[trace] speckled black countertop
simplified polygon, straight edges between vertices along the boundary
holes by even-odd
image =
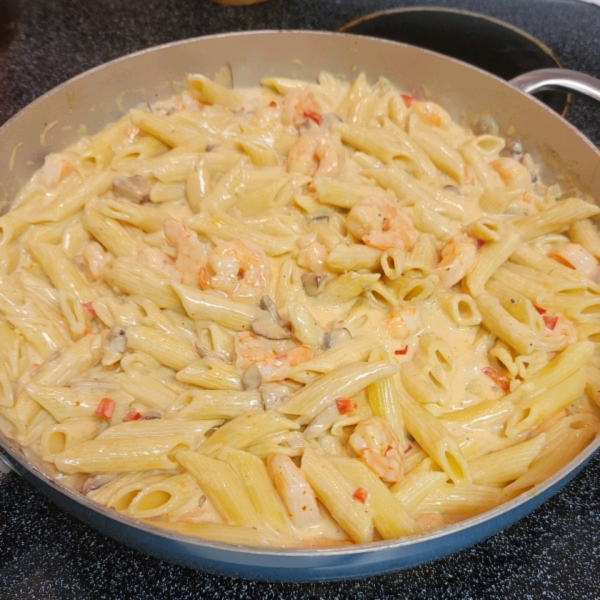
[[[431,598],[600,599],[600,456],[596,455],[580,475],[541,508],[508,529],[474,547],[428,565],[395,574],[357,581],[322,584],[270,584],[212,576],[156,560],[112,541],[62,511],[17,476],[0,474],[0,600],[125,599],[189,599],[198,598],[235,599],[338,599]],[[106,61],[137,50],[178,39],[235,30],[293,28],[335,30],[358,16],[385,8],[420,5],[454,7],[483,13],[505,20],[533,34],[551,48],[564,65],[600,77],[600,7],[568,0],[273,0],[253,7],[224,7],[201,0],[19,0],[0,0],[0,124],[48,89],[75,75]],[[600,146],[600,109],[590,101],[577,98],[567,118]],[[21,15],[15,29],[11,25],[12,6],[19,5]]]

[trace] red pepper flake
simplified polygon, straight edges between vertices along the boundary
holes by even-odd
[[[406,344],[403,348],[397,349],[394,352],[395,355],[406,355],[408,350],[408,346]]]
[[[388,445],[385,451],[384,455],[387,456],[388,453],[394,449],[391,445]]]
[[[534,306],[535,310],[541,315],[543,315],[547,312],[546,309],[536,306]]]
[[[335,401],[338,411],[342,415],[347,414],[353,412],[357,408],[357,404],[354,400],[347,398],[339,397]]]
[[[476,250],[479,250],[485,244],[484,240],[482,240],[477,238],[473,238],[475,242],[476,248]]]
[[[84,327],[83,332],[82,330],[83,337],[87,336],[90,332],[91,331],[89,327],[85,326],[87,327]]]
[[[408,444],[404,451],[405,454],[411,451],[413,447],[412,444]]]
[[[87,303],[82,303],[82,305],[84,309],[88,314],[91,319],[97,318],[97,314],[93,307],[93,306],[92,302],[85,302]]]
[[[123,418],[123,422],[135,421],[139,420],[143,417],[142,416],[139,412],[133,411],[129,411]]]
[[[355,490],[352,496],[353,499],[362,504],[365,504],[368,498],[368,491],[364,488],[360,487]]]
[[[115,401],[109,398],[102,398],[96,409],[95,414],[110,421],[114,413],[116,406]]]
[[[401,94],[401,98],[402,98],[407,108],[411,108],[410,107],[415,100],[416,99],[412,96],[407,94]]]
[[[552,330],[555,328],[558,318],[557,316],[553,316],[544,314],[542,317],[544,322],[547,329]]]
[[[273,101],[270,101],[268,105],[268,106],[273,108],[276,107],[277,107],[277,102]]]
[[[309,119],[311,120],[319,126],[321,126],[323,120],[321,115],[320,114],[313,111],[308,110],[303,113],[304,117]]]
[[[491,367],[484,367],[482,370],[484,374],[493,380],[503,391],[508,392],[510,388],[510,384],[509,380],[495,369]]]

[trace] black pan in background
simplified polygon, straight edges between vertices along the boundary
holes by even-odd
[[[500,20],[487,16],[462,10],[433,7],[413,7],[388,10],[362,16],[343,26],[341,31],[403,42],[447,55],[481,68],[506,80],[536,69],[563,67],[558,59],[546,45],[526,32]],[[545,91],[534,95],[558,113],[565,116],[571,97],[567,92]]]

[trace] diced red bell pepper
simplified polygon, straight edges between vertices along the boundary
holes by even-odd
[[[415,100],[416,99],[412,96],[407,94],[401,94],[401,98],[402,98],[407,108],[411,108],[410,107]]]
[[[357,405],[355,401],[351,399],[347,398],[340,397],[335,400],[336,405],[339,413],[342,415],[350,413],[356,409]]]
[[[554,330],[557,322],[558,318],[557,316],[548,315],[543,313],[542,317],[545,324],[546,328],[550,330]]]
[[[360,487],[355,490],[352,496],[353,499],[361,503],[361,504],[365,504],[368,498],[368,491],[364,488]]]
[[[126,422],[139,420],[143,417],[142,416],[139,412],[133,411],[129,411],[123,418],[123,422]]]
[[[97,415],[108,420],[112,419],[116,406],[116,402],[109,398],[102,398],[97,407],[95,413]]]
[[[406,355],[408,350],[408,346],[406,344],[403,348],[397,349],[394,352],[395,355]]]
[[[303,113],[305,118],[307,118],[311,120],[319,126],[321,126],[323,120],[321,115],[320,114],[313,111],[308,110]]]
[[[82,305],[84,309],[92,320],[97,317],[97,314],[93,307],[93,306],[92,302],[85,302],[87,303],[82,303]]]
[[[508,392],[510,388],[510,381],[505,376],[500,373],[495,369],[491,367],[484,367],[482,370],[484,374],[491,378],[503,391]]]

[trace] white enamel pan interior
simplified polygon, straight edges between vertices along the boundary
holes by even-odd
[[[458,61],[431,52],[398,43],[352,35],[320,32],[276,32],[271,31],[220,35],[173,43],[124,57],[80,75],[39,98],[0,128],[0,206],[7,206],[19,188],[42,163],[47,153],[60,150],[80,137],[82,124],[92,134],[133,106],[171,96],[189,71],[214,75],[226,62],[231,65],[236,86],[256,85],[262,77],[278,75],[314,80],[318,72],[324,70],[349,79],[364,71],[372,82],[383,75],[407,91],[422,92],[451,111],[452,116],[467,124],[481,115],[494,116],[502,132],[511,127],[527,149],[545,158],[553,168],[569,172],[579,186],[600,199],[600,153],[578,131],[544,105],[493,76]],[[598,438],[583,453],[544,484],[490,512],[428,535],[347,548],[319,549],[259,549],[204,541],[169,532],[161,532],[104,508],[64,488],[43,472],[43,467],[30,462],[16,445],[0,435],[0,455],[19,473],[66,510],[98,530],[130,546],[166,560],[220,574],[268,580],[297,581],[319,581],[370,576],[404,569],[453,553],[498,532],[533,510],[568,482],[580,470],[600,445]]]

